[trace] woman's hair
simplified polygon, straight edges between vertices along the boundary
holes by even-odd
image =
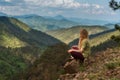
[[[82,45],[81,44],[83,40],[88,38],[88,31],[86,29],[82,29],[81,31],[80,29],[80,35],[79,44],[78,44],[81,48]]]
[[[80,32],[80,38],[83,39],[87,39],[88,37],[88,31],[86,29],[82,29]]]

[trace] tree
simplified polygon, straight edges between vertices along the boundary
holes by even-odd
[[[116,0],[112,0],[109,2],[109,6],[114,10],[116,10],[120,9],[120,2],[114,1]],[[112,37],[111,35],[111,39],[112,39],[118,43],[119,45],[120,43],[120,35],[118,36],[113,35]],[[120,26],[116,24],[115,27],[115,29],[120,31]]]
[[[120,35],[116,36],[114,35],[110,37],[112,38],[110,39],[112,39],[118,43],[119,45],[120,43]],[[115,29],[120,31],[120,26],[116,24],[115,27]]]
[[[120,9],[120,2],[114,1],[116,0],[112,0],[109,2],[109,6],[114,10],[116,10]]]

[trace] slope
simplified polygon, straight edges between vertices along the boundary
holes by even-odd
[[[47,31],[46,33],[62,41],[68,44],[70,42],[79,37],[80,30],[83,29],[87,29],[90,35],[93,34],[104,31],[105,30],[107,30],[107,28],[103,26],[99,26],[95,25],[97,26],[74,26],[70,28],[65,29],[61,29],[57,30]]]
[[[36,61],[35,61],[34,65],[29,68],[22,73],[17,75],[14,77],[13,76],[13,80],[56,80],[60,74],[62,72],[60,71],[59,71],[64,63],[65,63],[65,59],[67,59],[69,55],[68,56],[66,51],[68,48],[68,46],[62,43],[52,46],[49,46],[51,47],[47,48],[43,55],[42,54],[41,58]]]
[[[90,57],[89,61],[90,59],[89,63],[90,61],[89,65],[87,65],[87,61],[84,66],[81,66],[80,71],[78,73],[68,74],[64,74],[60,75],[60,80],[119,80],[120,78],[120,50],[119,52],[120,47],[116,47],[114,48],[110,48],[104,51],[103,51],[96,53],[97,54],[91,57]]]
[[[35,60],[40,57],[42,53],[43,53],[48,46],[54,45],[62,42],[42,32],[34,30],[30,28],[25,24],[14,18],[7,17],[3,16],[5,17],[0,17],[0,69],[1,67],[0,74],[0,80],[10,80],[12,76],[20,72],[25,70],[28,66],[32,65]]]
[[[4,17],[0,17],[0,34],[1,32],[0,37],[1,46],[2,45],[8,47],[21,47],[31,45],[43,46],[47,46],[58,43],[60,42],[54,38],[53,38],[46,34],[42,32],[34,30],[30,28],[25,24],[16,19],[12,18]]]

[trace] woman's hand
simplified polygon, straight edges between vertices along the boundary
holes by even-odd
[[[72,49],[70,49],[69,48],[68,53],[70,53],[74,50]]]

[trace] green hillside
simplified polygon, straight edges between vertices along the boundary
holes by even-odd
[[[16,47],[23,47],[27,45],[27,43],[20,40],[16,37],[6,32],[4,32],[0,34],[0,45],[2,46],[15,48]]]
[[[42,46],[40,47],[44,46],[48,46],[54,44],[59,43],[59,41],[52,37],[51,37],[48,35],[42,32],[31,29],[25,24],[16,19],[12,18],[2,17],[0,17],[0,43],[1,43],[0,45],[8,47],[14,47],[12,48],[18,47],[22,47],[30,45],[39,46],[39,47]]]
[[[107,28],[103,26],[73,26],[73,27],[65,29],[61,29],[57,30],[47,31],[46,33],[62,41],[63,42],[67,43],[67,44],[74,40],[75,39],[79,37],[80,30],[84,28],[85,29],[87,29],[90,35],[93,34],[107,30]]]
[[[13,19],[11,18],[4,17],[0,17],[0,45],[2,46],[15,48],[16,47],[23,47],[27,45],[27,43],[23,41],[22,41],[15,36],[15,35],[11,33],[12,31],[9,29],[12,29],[13,28],[13,32],[15,31],[15,29],[13,27],[14,24],[14,27],[18,28],[17,24],[17,20],[15,20],[14,19],[15,23],[13,23]],[[27,31],[29,29],[30,30],[27,26],[27,29],[25,24],[22,24],[25,26],[21,26],[22,29],[23,27],[25,31],[25,27]]]
[[[38,59],[48,46],[51,46],[56,44],[61,43],[60,41],[42,32],[34,30],[28,27],[27,25],[20,21],[14,18],[6,17],[0,17],[0,69],[0,80],[11,80],[12,76],[19,73],[25,70],[29,66],[33,64],[36,59]]]
[[[91,39],[90,38],[90,42],[91,46],[95,46],[100,45],[100,44],[105,42],[109,40],[110,40],[112,35],[119,35],[119,31],[112,31],[114,32],[105,33],[107,34],[100,35]]]

